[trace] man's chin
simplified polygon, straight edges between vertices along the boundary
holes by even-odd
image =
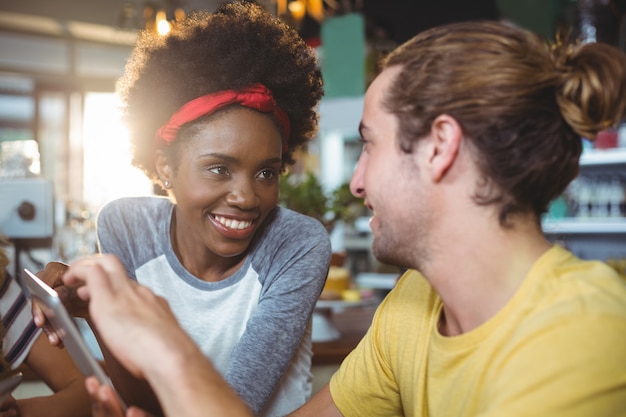
[[[395,265],[398,261],[397,257],[398,254],[392,250],[386,245],[382,244],[379,241],[377,244],[377,239],[375,238],[372,244],[372,252],[375,258],[380,262],[386,264]]]
[[[407,248],[399,245],[393,245],[389,242],[385,242],[380,239],[375,237],[372,246],[372,252],[375,258],[380,262],[386,265],[395,266],[404,270],[405,269],[410,268],[412,260],[407,252],[406,254]]]

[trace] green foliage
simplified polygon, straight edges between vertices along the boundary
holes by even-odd
[[[356,218],[363,214],[365,208],[361,199],[354,197],[350,191],[349,184],[345,183],[329,193],[325,193],[316,175],[310,172],[302,175],[296,175],[288,173],[281,177],[279,185],[279,205],[286,207],[319,220],[330,233],[336,222],[341,220],[348,224],[352,223]]]

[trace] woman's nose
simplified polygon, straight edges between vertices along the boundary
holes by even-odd
[[[230,205],[236,206],[242,209],[248,209],[257,206],[257,196],[253,184],[249,181],[242,181],[234,181],[233,186],[226,197],[226,202]]]

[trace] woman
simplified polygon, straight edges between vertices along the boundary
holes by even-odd
[[[9,377],[23,362],[54,391],[53,395],[28,398],[17,400],[11,396],[0,404],[0,417],[18,416],[25,417],[77,417],[90,415],[90,401],[84,386],[83,377],[66,350],[51,346],[43,334],[33,323],[30,309],[27,301],[18,283],[6,270],[8,259],[2,248],[0,248],[0,319],[0,340],[2,351],[0,358],[0,378]]]
[[[100,252],[118,255],[129,276],[167,299],[179,322],[256,415],[285,415],[306,401],[311,392],[311,356],[310,317],[325,280],[331,252],[328,234],[318,221],[277,206],[279,173],[294,161],[293,152],[315,136],[318,117],[315,109],[322,95],[322,82],[314,53],[292,29],[254,4],[242,2],[224,5],[213,14],[198,13],[184,20],[165,38],[148,32],[141,35],[118,86],[131,136],[134,164],[168,193],[166,197],[124,198],[105,205],[97,217],[97,232]],[[129,391],[137,390],[134,382],[109,366],[114,383],[130,404]]]

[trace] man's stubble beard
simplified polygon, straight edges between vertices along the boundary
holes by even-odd
[[[372,252],[374,256],[379,262],[389,265],[420,270],[421,265],[423,265],[428,256],[427,249],[424,244],[425,240],[421,243],[416,243],[416,239],[422,239],[419,233],[414,234],[410,231],[404,231],[404,233],[397,233],[393,231],[382,232],[382,224],[377,237],[375,234],[372,246]],[[398,238],[405,237],[404,242]],[[408,237],[411,235],[415,236],[412,238]]]

